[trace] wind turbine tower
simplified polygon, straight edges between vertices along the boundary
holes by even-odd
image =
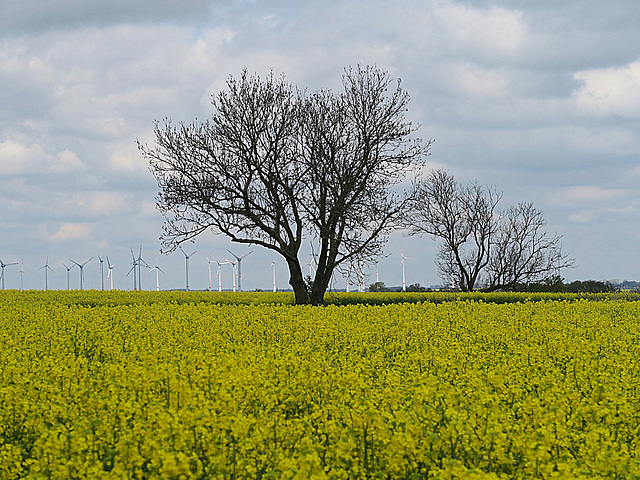
[[[156,291],[158,291],[160,290],[159,285],[159,274],[160,272],[164,274],[166,273],[157,265],[157,255],[155,264],[156,263],[154,267],[149,270],[149,274],[150,273],[154,270],[156,271]]]
[[[228,252],[236,258],[237,264],[237,281],[238,291],[242,291],[241,284],[241,263],[242,259],[254,252],[250,251],[240,256],[238,256],[232,252],[228,249],[227,250]]]
[[[208,273],[209,285],[208,290],[211,291],[212,291],[212,284],[211,265],[212,263],[216,263],[215,257],[214,256],[214,260],[210,260],[206,255],[205,257],[208,262]]]
[[[91,257],[90,259],[81,264],[71,259],[69,259],[70,261],[78,266],[80,270],[80,290],[83,290],[83,281],[84,275],[83,268],[95,257]]]
[[[364,262],[362,259],[358,259],[357,269],[358,285],[358,291],[360,292],[364,292],[365,290],[365,267]]]
[[[98,258],[100,263],[100,267],[101,285],[101,290],[104,291],[104,267],[103,265],[104,261],[99,255]]]
[[[273,291],[274,293],[277,292],[276,279],[276,268],[275,270],[276,265],[272,257],[272,261],[270,266],[272,270],[273,282]]]
[[[225,260],[226,264],[231,264],[232,266],[232,291],[235,292],[237,291],[237,273],[238,261],[236,260],[230,261],[232,260],[228,260],[225,258],[222,259]]]
[[[194,255],[197,252],[195,251],[189,255],[187,255],[185,251],[180,247],[179,247],[185,257],[185,269],[186,289],[188,292],[189,288],[189,258]]]
[[[208,270],[209,268],[209,291],[213,290],[212,289],[211,263],[217,263],[217,270],[216,277],[218,281],[218,292],[222,292],[221,271],[221,266],[231,263],[227,261],[223,262],[219,262],[215,256],[212,256],[213,260],[210,260],[206,257],[209,263]]]
[[[113,274],[112,270],[114,266],[110,263],[109,258],[108,256],[106,257],[108,268],[107,280],[110,284],[110,290],[113,290]]]
[[[1,271],[0,276],[2,280],[2,290],[6,289],[5,288],[5,267],[13,265],[18,265],[18,263],[17,262],[11,263],[7,263],[5,264],[0,258],[0,265]]]
[[[55,273],[53,269],[48,265],[48,256],[47,256],[45,265],[44,265],[38,269],[40,270],[44,269],[45,275],[45,291],[48,290],[48,271],[50,270],[54,273]]]
[[[412,257],[407,257],[402,254],[402,251],[400,251],[400,254],[402,258],[401,264],[402,268],[402,291],[406,293],[406,286],[405,267],[405,260],[410,259],[412,259]]]
[[[136,291],[139,289],[138,284],[138,272],[137,267],[139,267],[139,263],[134,254],[132,248],[130,248],[131,253],[132,257],[132,266],[128,273],[125,275],[128,276],[133,272],[133,290]]]
[[[141,273],[141,267],[143,266],[147,268],[151,268],[142,258],[141,254],[142,250],[142,245],[140,245],[139,254],[138,258],[134,260],[137,262],[138,270],[138,290],[140,291],[142,290],[141,281],[142,276]]]
[[[224,265],[231,263],[228,261],[220,262],[215,258],[217,257],[213,257],[215,262],[217,263],[217,270],[218,288],[218,292],[222,292],[221,271],[221,266]]]
[[[70,267],[69,268],[66,264],[62,263],[65,268],[66,268],[67,274],[67,290],[70,290],[70,271],[73,267],[73,265]]]
[[[132,259],[132,266],[125,276],[129,276],[133,271],[133,290],[136,291],[138,287],[136,266],[137,268],[138,264],[138,263],[133,252],[132,248],[129,250],[131,251]]]

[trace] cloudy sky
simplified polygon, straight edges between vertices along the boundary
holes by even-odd
[[[224,88],[225,80],[245,68],[262,75],[274,70],[301,87],[338,89],[345,66],[372,63],[400,78],[411,97],[409,119],[420,125],[419,136],[435,139],[429,166],[447,168],[460,180],[495,185],[504,192],[502,206],[528,200],[544,211],[549,231],[562,233],[564,246],[579,266],[561,273],[567,279],[640,279],[640,11],[636,0],[368,0],[264,0],[4,0],[0,4],[0,259],[6,263],[24,261],[23,287],[43,289],[44,273],[37,270],[49,256],[51,288],[64,288],[70,258],[80,262],[96,257],[85,269],[85,287],[100,288],[98,255],[111,257],[115,288],[132,288],[129,248],[144,245],[143,257],[153,266],[163,219],[154,208],[157,186],[135,144],[136,138],[149,143],[154,120],[166,117],[188,121],[210,115],[210,95]],[[407,262],[407,282],[428,285],[440,283],[433,260],[438,244],[429,238],[406,237],[399,232],[391,238],[387,250],[391,255],[380,263],[380,279],[388,285],[401,284],[400,249],[413,258]],[[198,251],[191,259],[191,288],[208,287],[206,255],[228,256],[227,247],[240,254],[251,250],[210,234],[186,249]],[[243,288],[270,288],[270,253],[256,249],[243,263]],[[167,274],[161,277],[161,288],[184,287],[184,259],[179,251],[156,260]],[[6,267],[6,288],[20,287],[20,266]],[[276,258],[279,287],[287,287],[284,263]],[[143,288],[155,287],[155,275],[144,273]],[[223,270],[223,286],[230,288],[231,268]],[[72,270],[71,287],[78,287],[78,269]]]

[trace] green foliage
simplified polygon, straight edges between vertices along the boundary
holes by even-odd
[[[0,290],[0,304],[11,304],[58,305],[90,307],[109,306],[171,304],[186,305],[210,304],[215,305],[294,305],[294,292],[235,292],[181,291],[103,291],[95,290],[73,291],[50,291],[32,290],[28,291]],[[427,303],[440,304],[460,301],[502,304],[509,303],[560,301],[574,302],[580,300],[599,300],[640,301],[640,292],[571,293],[563,292],[447,292],[443,291],[411,292],[390,292],[370,292],[362,293],[330,292],[325,295],[325,304],[330,305],[380,305],[410,303]]]
[[[387,288],[384,282],[375,282],[369,286],[369,292],[388,292],[390,291],[388,287]]]
[[[431,290],[425,287],[424,287],[419,283],[416,283],[409,285],[406,290],[408,292],[427,292]]]
[[[526,290],[530,292],[563,292],[567,291],[563,281],[564,280],[561,276],[557,275],[552,276],[547,278],[540,282],[536,282],[532,283],[527,286]]]
[[[614,292],[614,286],[609,282],[603,281],[589,280],[584,281],[575,281],[570,283],[566,285],[565,290],[570,293],[607,293]]]

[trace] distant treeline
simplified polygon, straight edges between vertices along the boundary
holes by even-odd
[[[238,305],[293,305],[295,301],[293,292],[240,292],[174,291],[109,291],[91,290],[79,291],[57,290],[46,291],[36,290],[27,291],[9,290],[0,291],[0,304],[9,314],[20,305],[25,303],[42,305],[45,309],[52,304],[89,307],[166,304],[215,304]],[[374,305],[384,305],[402,303],[426,303],[439,304],[453,302],[472,302],[501,304],[512,303],[557,301],[566,301],[570,302],[583,300],[600,301],[605,300],[640,301],[640,292],[604,292],[600,293],[580,292],[576,293],[558,292],[484,292],[424,291],[422,292],[327,292],[324,299],[326,305],[349,305],[353,304]]]
[[[513,292],[539,292],[562,293],[610,293],[624,291],[629,291],[640,292],[640,284],[636,282],[623,281],[625,282],[615,284],[609,281],[592,280],[576,281],[565,283],[563,278],[559,276],[553,276],[539,282],[515,285]],[[435,289],[422,286],[418,282],[406,287],[406,292],[430,292],[457,291],[453,289],[447,287]],[[369,292],[392,292],[399,291],[402,287],[386,287],[383,282],[378,282],[370,285]],[[482,287],[476,291],[482,292]]]

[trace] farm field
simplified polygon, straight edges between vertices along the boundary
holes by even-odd
[[[401,479],[640,478],[640,303],[635,296],[518,295],[433,294],[414,297],[386,294],[335,295],[326,307],[292,306],[290,294],[214,294],[203,292],[0,292],[0,479],[235,479],[254,478]]]

